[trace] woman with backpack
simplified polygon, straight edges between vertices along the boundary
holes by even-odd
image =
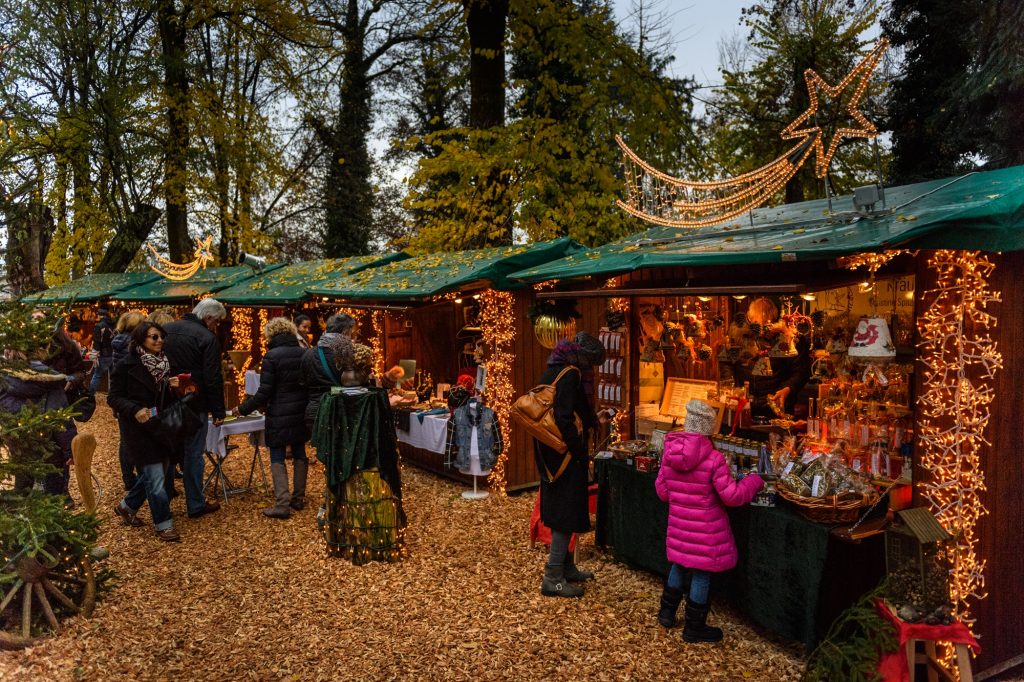
[[[605,350],[599,340],[583,331],[572,341],[562,340],[554,348],[548,360],[548,368],[539,379],[538,384],[555,384],[555,397],[552,409],[555,422],[569,451],[563,455],[535,439],[535,457],[540,474],[540,509],[542,522],[551,529],[551,545],[540,592],[545,596],[582,597],[584,590],[577,583],[592,579],[594,573],[578,570],[568,549],[572,534],[590,531],[588,488],[589,464],[587,433],[597,422],[594,409],[594,369],[604,361]]]

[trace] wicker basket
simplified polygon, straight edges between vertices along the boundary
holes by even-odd
[[[623,460],[633,458],[639,455],[646,455],[648,448],[648,442],[643,440],[629,440],[617,442],[608,447],[616,459]]]
[[[797,495],[780,485],[776,488],[780,496],[795,507],[805,518],[814,522],[831,525],[851,523],[857,520],[862,511],[876,502],[879,496],[876,492],[855,497],[848,494],[843,496],[832,496],[820,498],[810,498]]]

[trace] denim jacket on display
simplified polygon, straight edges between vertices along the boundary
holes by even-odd
[[[471,417],[471,406],[475,404],[479,417],[479,423],[477,427],[477,442],[479,451],[480,469],[486,471],[493,467],[502,448],[502,442],[499,424],[492,409],[472,400],[455,410],[452,419],[454,426],[454,441],[458,450],[454,465],[461,470],[470,468],[471,441],[473,429],[473,421]]]

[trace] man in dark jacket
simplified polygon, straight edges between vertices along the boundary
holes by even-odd
[[[111,343],[115,334],[115,328],[114,320],[110,317],[106,308],[100,308],[98,311],[99,319],[93,330],[93,342],[92,346],[97,356],[97,364],[91,380],[89,391],[94,394],[99,386],[102,376],[110,371],[112,364],[113,349]]]
[[[189,405],[201,416],[202,426],[191,441],[184,446],[183,475],[187,512],[191,519],[219,510],[219,504],[206,501],[203,489],[204,473],[204,453],[208,426],[207,417],[212,417],[214,424],[220,426],[225,416],[220,347],[215,332],[220,322],[226,318],[228,312],[220,302],[211,297],[200,301],[190,314],[186,314],[181,320],[168,323],[164,328],[167,335],[163,351],[169,359],[172,375],[188,373],[199,391]]]

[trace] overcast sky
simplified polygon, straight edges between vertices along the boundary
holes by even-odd
[[[655,0],[656,8],[666,15],[670,15],[669,27],[675,60],[671,67],[672,75],[679,77],[694,76],[699,85],[717,85],[720,81],[718,74],[718,44],[722,37],[746,30],[740,24],[741,9],[752,4],[753,0],[663,0],[659,3]],[[628,19],[631,8],[640,0],[612,0],[616,15],[625,30],[635,29],[635,23]],[[652,0],[645,0],[648,5]]]

